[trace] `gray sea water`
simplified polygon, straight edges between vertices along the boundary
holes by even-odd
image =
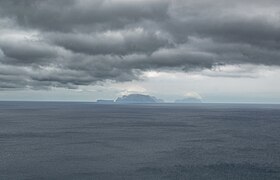
[[[0,102],[0,179],[6,180],[31,179],[29,180],[50,179],[61,180],[92,179],[113,180],[156,179],[239,180],[273,180],[280,179],[280,105],[249,105],[227,104],[166,105],[100,105],[89,103],[5,102]]]

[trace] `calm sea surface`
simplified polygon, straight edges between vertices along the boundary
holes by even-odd
[[[120,180],[147,179],[168,179],[243,180],[280,180],[280,105],[243,105],[217,104],[175,105],[102,105],[87,103],[59,103],[25,102],[0,102],[0,179],[7,180],[30,179],[34,180],[47,179],[63,180],[90,179]]]

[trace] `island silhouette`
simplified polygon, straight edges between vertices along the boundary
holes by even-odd
[[[101,99],[96,101],[96,103],[101,104],[152,104],[161,103],[165,103],[164,100],[157,98],[153,96],[141,94],[130,94],[128,95],[124,95],[120,97],[119,97],[115,100],[105,100]],[[193,97],[189,97],[187,98],[179,99],[174,101],[173,103],[181,103],[179,104],[186,103],[202,103],[201,99],[197,99]]]

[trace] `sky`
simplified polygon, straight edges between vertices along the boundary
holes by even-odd
[[[155,96],[169,102],[188,97],[197,98],[205,102],[221,102],[280,103],[280,2],[276,0],[237,0],[233,1],[223,0],[19,0],[0,0],[0,100],[93,101],[100,99],[115,99],[119,96],[135,93],[147,94]]]

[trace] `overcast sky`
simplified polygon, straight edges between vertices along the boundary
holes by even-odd
[[[150,94],[169,101],[186,97],[197,97],[206,102],[263,102],[280,103],[280,0],[237,0],[233,1],[223,0],[19,0],[0,0],[0,100],[56,100],[91,101],[102,98],[109,99],[125,94],[136,93]]]

